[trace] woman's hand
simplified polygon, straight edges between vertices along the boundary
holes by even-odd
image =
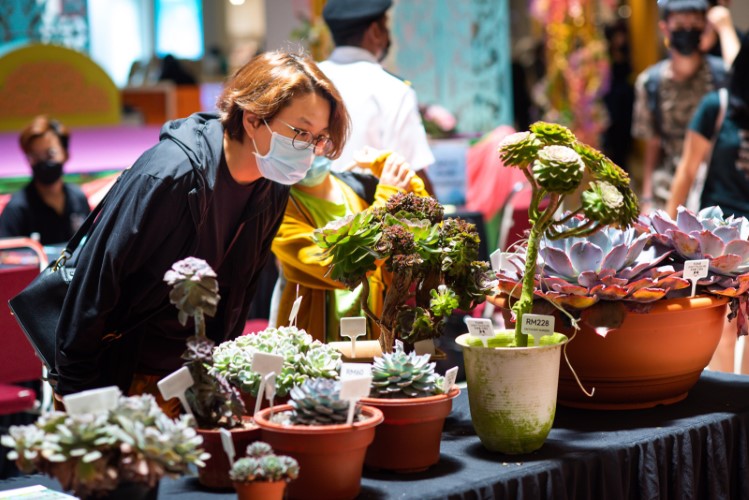
[[[385,162],[379,182],[382,184],[392,186],[408,192],[412,190],[410,181],[414,174],[409,165],[402,156],[396,153],[392,153],[388,157]]]

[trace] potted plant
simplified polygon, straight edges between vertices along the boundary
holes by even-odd
[[[286,402],[291,389],[310,378],[338,378],[341,362],[341,355],[339,351],[314,339],[308,333],[293,326],[288,327],[270,328],[253,334],[240,336],[236,339],[219,344],[214,350],[211,373],[218,375],[240,389],[247,411],[254,411],[255,402],[261,381],[261,375],[251,370],[254,352],[270,353],[284,356],[282,372],[276,375],[276,395],[280,402]]]
[[[638,214],[637,199],[630,189],[627,175],[607,158],[595,150],[579,142],[567,127],[539,122],[532,125],[530,131],[511,134],[499,144],[499,153],[506,166],[521,169],[530,184],[532,195],[528,211],[531,227],[524,250],[526,258],[522,264],[522,277],[513,290],[517,299],[511,307],[517,319],[514,332],[500,332],[484,346],[483,341],[468,334],[458,337],[457,342],[463,346],[469,397],[473,424],[485,448],[506,453],[528,453],[542,446],[553,423],[555,410],[561,349],[567,338],[559,334],[543,336],[536,345],[522,330],[523,317],[532,311],[534,292],[539,288],[535,278],[539,245],[545,240],[562,240],[573,236],[591,237],[607,225],[614,224],[627,228]],[[580,205],[566,214],[558,215],[558,211],[567,197],[578,190],[587,177],[591,180],[582,194]]]
[[[214,342],[205,335],[205,315],[214,316],[219,299],[217,276],[205,260],[189,257],[175,263],[165,275],[164,281],[173,288],[169,293],[170,301],[179,309],[178,318],[183,327],[191,317],[194,322],[194,335],[187,339],[187,347],[182,357],[195,383],[184,394],[197,423],[198,433],[203,436],[206,449],[212,456],[199,472],[199,481],[206,487],[219,489],[232,488],[228,473],[230,465],[222,447],[219,428],[230,429],[236,450],[242,449],[259,437],[259,430],[250,419],[243,419],[244,405],[238,391],[220,374],[212,370]]]
[[[308,379],[302,384],[291,389],[291,399],[288,405],[282,405],[262,410],[255,416],[255,420],[262,430],[262,440],[270,444],[273,449],[296,459],[301,470],[298,479],[288,485],[288,498],[308,498],[313,491],[316,498],[337,499],[348,499],[358,496],[366,449],[374,439],[375,427],[384,421],[382,412],[376,408],[357,404],[352,425],[346,424],[350,402],[340,399],[340,382],[332,379]]]
[[[257,441],[247,447],[245,457],[241,458],[234,463],[230,471],[230,476],[237,492],[239,500],[282,500],[287,483],[297,478],[299,473],[299,467],[297,461],[290,457],[275,455],[272,448],[266,443]]]
[[[724,218],[719,208],[709,207],[696,214],[681,206],[675,221],[662,211],[657,211],[625,230],[608,228],[586,240],[574,238],[542,243],[537,271],[536,308],[556,304],[581,328],[579,335],[568,347],[567,354],[583,383],[595,387],[595,392],[590,398],[578,389],[574,375],[563,367],[560,382],[560,402],[566,405],[602,409],[641,408],[683,400],[709,361],[721,337],[727,301],[731,303],[731,317],[738,317],[737,326],[741,335],[746,333],[745,315],[749,265],[749,223],[743,218]],[[686,260],[709,259],[709,275],[697,281],[695,298],[690,298],[691,285],[683,276]],[[508,296],[520,277],[519,266],[500,272],[500,289]],[[519,264],[525,260],[522,250],[517,256]]]
[[[120,397],[118,405],[112,410],[79,415],[69,415],[63,412],[54,412],[41,415],[35,423],[23,426],[10,426],[9,434],[2,437],[2,445],[11,448],[7,458],[16,461],[20,470],[26,473],[37,471],[55,478],[66,491],[71,491],[81,498],[127,498],[131,500],[142,498],[156,498],[159,480],[164,476],[175,477],[189,473],[191,466],[202,467],[208,456],[201,448],[202,438],[196,434],[192,417],[184,415],[175,420],[168,418],[161,410],[151,395]]]
[[[343,283],[349,288],[364,287],[361,301],[362,311],[381,328],[379,341],[382,352],[392,352],[396,338],[403,341],[409,351],[416,341],[432,339],[441,334],[447,317],[456,309],[470,310],[485,300],[493,285],[493,280],[488,263],[477,260],[480,240],[474,225],[458,218],[444,219],[444,208],[432,198],[400,193],[393,196],[384,207],[371,207],[367,210],[330,223],[326,226],[315,231],[314,237],[317,244],[324,249],[330,261],[331,277]],[[376,316],[368,307],[369,288],[366,274],[375,270],[379,260],[393,276],[385,295],[381,316]]]
[[[452,401],[460,392],[458,388],[452,388],[447,395],[443,391],[443,378],[435,372],[435,363],[430,361],[430,354],[418,355],[414,352],[406,353],[397,347],[394,352],[375,358],[372,369],[372,386],[370,396],[361,400],[363,404],[377,408],[383,413],[384,422],[376,428],[374,441],[367,450],[365,463],[368,467],[403,472],[423,471],[439,461],[441,436],[444,423],[452,408]]]

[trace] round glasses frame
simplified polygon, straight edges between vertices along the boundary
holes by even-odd
[[[277,118],[279,122],[285,125],[295,133],[295,134],[292,140],[292,146],[298,150],[304,150],[313,147],[315,155],[320,156],[324,156],[330,153],[333,149],[333,143],[329,137],[321,135],[315,138],[311,132],[301,129],[295,127],[282,120]]]

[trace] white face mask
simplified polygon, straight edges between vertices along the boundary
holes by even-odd
[[[285,185],[293,185],[304,178],[312,163],[314,152],[311,148],[301,150],[294,148],[292,139],[272,131],[264,119],[265,125],[271,133],[271,144],[267,155],[260,155],[253,136],[252,140],[254,145],[257,165],[262,176],[272,181]]]

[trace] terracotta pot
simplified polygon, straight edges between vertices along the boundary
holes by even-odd
[[[422,471],[437,463],[440,458],[440,447],[443,425],[452,408],[452,401],[461,391],[454,387],[449,394],[418,398],[380,399],[376,398],[362,398],[361,403],[380,409],[384,416],[384,422],[376,428],[374,441],[368,448],[365,459],[365,465],[372,468],[389,470],[406,473]]]
[[[206,466],[198,469],[198,478],[201,485],[212,489],[231,489],[233,485],[229,475],[230,464],[222,446],[219,429],[197,429],[198,434],[203,437],[203,447],[205,451],[211,454],[211,458],[206,461]],[[247,446],[260,438],[260,428],[253,424],[251,417],[244,417],[245,428],[230,429],[238,459],[243,457]]]
[[[238,496],[238,500],[282,500],[286,485],[285,481],[268,482],[262,481],[256,482],[234,482],[233,484]]]
[[[634,409],[651,407],[661,404],[670,404],[683,400],[709,362],[719,342],[726,316],[727,299],[710,296],[701,297],[657,301],[647,314],[628,313],[621,327],[602,337],[586,326],[567,344],[567,357],[586,389],[596,388],[592,399],[582,392],[566,364],[562,362],[558,402],[566,406],[597,409]],[[557,329],[571,336],[571,331],[564,331],[559,320]]]
[[[269,421],[270,409],[260,411],[256,416],[255,421],[262,430],[262,440],[270,445],[276,454],[290,456],[297,460],[300,470],[298,478],[289,484],[287,492],[288,498],[353,499],[359,494],[364,459],[367,447],[372,443],[375,435],[375,427],[383,421],[383,416],[380,410],[365,405],[361,407],[364,419],[351,425],[304,426],[300,425],[283,426]],[[291,411],[291,405],[275,406],[274,412]]]

